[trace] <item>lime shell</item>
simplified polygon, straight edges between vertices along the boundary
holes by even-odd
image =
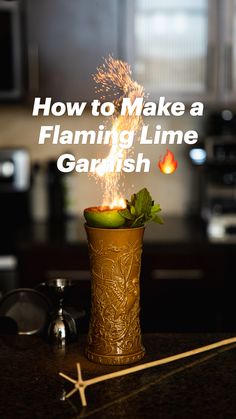
[[[114,228],[123,226],[125,223],[125,218],[120,215],[119,212],[122,209],[118,208],[111,209],[108,207],[89,207],[91,208],[86,208],[84,211],[84,216],[86,220],[88,225],[92,227],[109,228]]]

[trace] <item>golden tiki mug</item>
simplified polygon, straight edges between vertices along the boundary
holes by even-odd
[[[85,225],[88,240],[90,259],[90,267],[92,283],[91,310],[91,314],[86,354],[89,359],[100,364],[106,364],[119,365],[132,363],[141,359],[144,355],[145,351],[141,341],[141,335],[139,315],[140,309],[140,294],[139,279],[141,263],[142,243],[144,227],[123,229],[111,229],[95,228]]]

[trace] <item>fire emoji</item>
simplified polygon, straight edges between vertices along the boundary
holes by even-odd
[[[174,160],[174,154],[170,151],[167,148],[167,151],[162,161],[160,160],[158,164],[158,165],[162,173],[166,174],[170,174],[174,173],[177,168],[178,162]]]

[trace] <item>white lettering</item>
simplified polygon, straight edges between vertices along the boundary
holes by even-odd
[[[190,144],[191,145],[196,143],[198,139],[198,134],[197,132],[193,130],[190,130],[186,132],[184,136],[184,141],[186,144]]]
[[[100,111],[103,116],[109,116],[113,115],[114,111],[115,111],[115,107],[113,103],[111,102],[104,102],[101,106]]]
[[[41,103],[41,99],[40,97],[36,97],[34,101],[34,103],[32,115],[34,116],[38,116],[40,108],[41,109],[43,110],[43,115],[48,116],[50,112],[51,100],[51,98],[47,97],[45,101],[45,103]]]
[[[64,154],[60,156],[57,161],[57,169],[64,173],[68,173],[73,171],[75,167],[75,157],[71,154]]]
[[[51,136],[50,130],[51,131],[53,131],[54,127],[55,126],[41,126],[40,132],[39,139],[38,143],[41,144],[45,144],[45,139],[50,138]]]
[[[46,98],[44,103],[42,102],[40,97],[36,97],[34,101],[33,111],[32,114],[33,116],[37,116],[39,115],[39,111],[42,110],[43,116],[47,116],[51,113],[55,116],[61,116],[67,113],[69,117],[70,116],[81,116],[85,108],[87,103],[85,102],[74,102],[73,104],[70,102],[66,102],[66,104],[62,102],[56,102],[51,105],[52,98],[48,97]]]
[[[143,153],[138,153],[138,156],[136,164],[136,172],[138,173],[142,171],[141,168],[142,170],[142,166],[144,163],[144,168],[143,172],[149,172],[150,168],[150,160],[147,158],[143,158]]]
[[[133,115],[134,112],[136,116],[140,116],[142,111],[143,102],[143,98],[136,98],[131,104],[131,99],[129,98],[124,98],[122,102],[121,111],[120,113],[122,117],[128,114],[129,116]]]
[[[101,104],[99,100],[95,99],[94,99],[91,104],[92,110],[92,115],[95,116],[99,116],[98,106],[100,106],[100,104]]]
[[[204,106],[202,102],[196,102],[192,103],[190,111],[190,115],[193,116],[203,116]]]
[[[171,112],[173,116],[182,116],[185,112],[185,105],[181,102],[174,102],[171,107]]]

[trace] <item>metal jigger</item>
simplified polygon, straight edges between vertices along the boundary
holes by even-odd
[[[52,316],[49,323],[47,330],[47,335],[50,342],[56,345],[60,346],[64,346],[66,343],[75,341],[77,338],[77,330],[75,321],[70,314],[66,312],[63,308],[64,297],[64,293],[66,288],[72,286],[71,281],[67,279],[59,278],[47,281],[46,285],[55,291],[55,293],[57,300],[57,307],[56,311]]]

